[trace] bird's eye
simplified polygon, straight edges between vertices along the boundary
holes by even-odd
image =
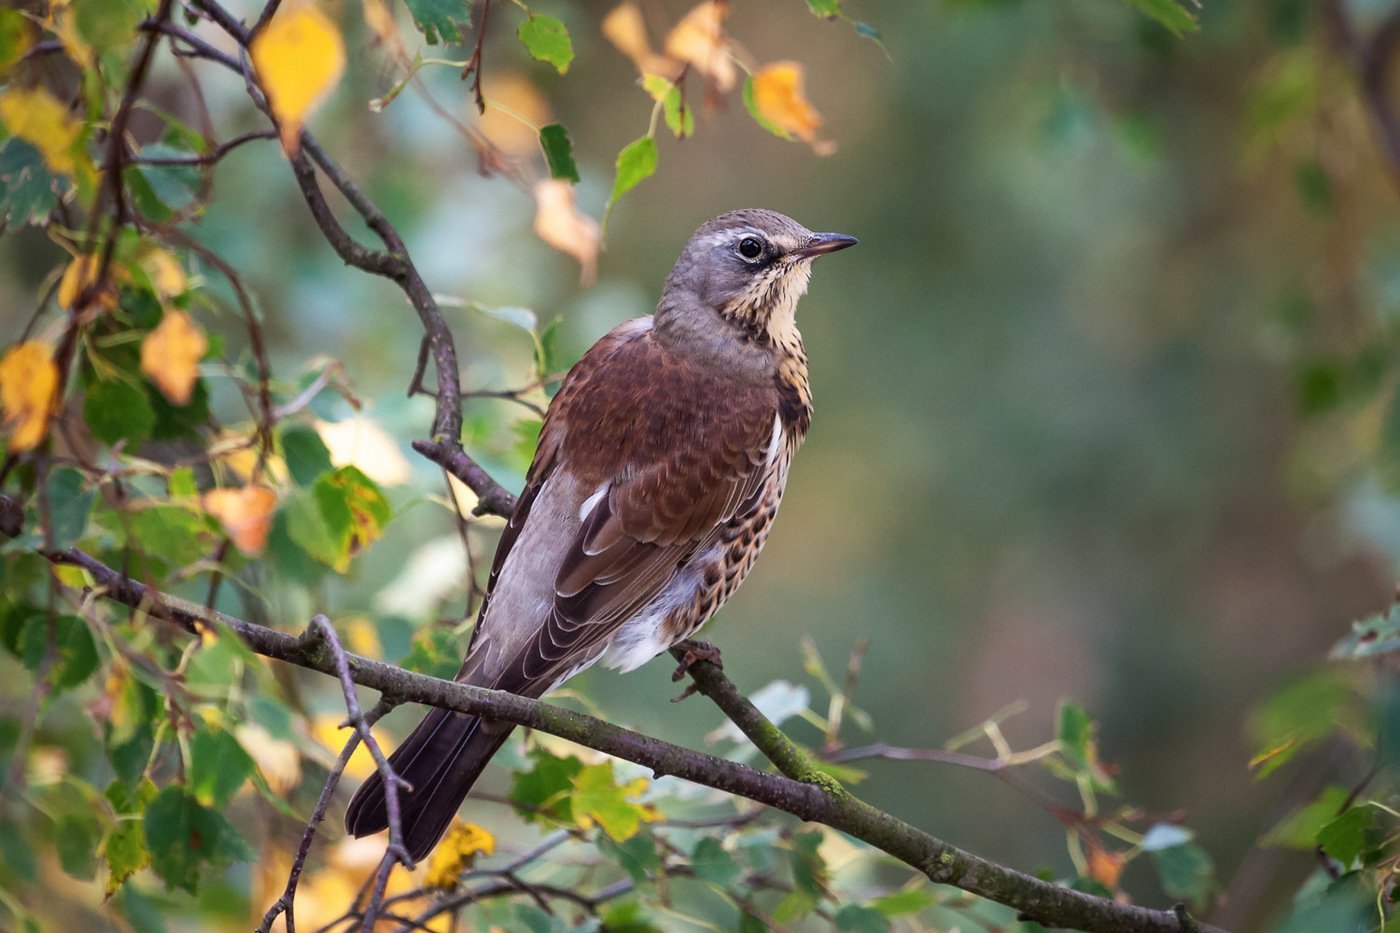
[[[748,260],[754,260],[759,258],[763,252],[763,245],[762,241],[755,237],[749,236],[740,240],[738,246],[738,251],[742,257]]]

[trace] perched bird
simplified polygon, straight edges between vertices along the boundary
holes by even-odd
[[[763,546],[785,487],[790,462],[809,426],[812,410],[805,351],[793,314],[807,287],[813,258],[857,243],[850,235],[812,232],[780,213],[755,209],[724,213],[696,230],[669,275],[654,315],[622,323],[598,341],[567,374],[547,413],[526,484],[498,544],[484,601],[457,681],[538,698],[598,661],[622,671],[631,671],[699,629],[738,588]],[[435,708],[388,759],[412,788],[400,793],[402,839],[415,860],[426,856],[444,833],[468,791],[513,726]],[[376,773],[359,788],[346,811],[346,829],[356,838],[387,828],[384,784]]]

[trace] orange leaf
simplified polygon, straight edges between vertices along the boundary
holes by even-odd
[[[729,12],[727,3],[722,0],[708,0],[693,8],[668,34],[664,46],[667,55],[689,65],[712,82],[717,90],[722,93],[732,89],[736,82],[736,69],[730,54],[730,43],[722,25]]]
[[[183,406],[189,403],[198,374],[198,365],[207,348],[207,342],[203,333],[182,310],[167,310],[160,324],[143,339],[141,349],[141,370],[173,405]]]
[[[31,450],[43,439],[55,400],[58,386],[58,372],[47,344],[35,341],[28,341],[11,347],[0,360],[0,403],[3,407],[5,428],[11,434],[9,445],[11,451]]]
[[[1092,844],[1088,853],[1087,866],[1088,876],[1111,890],[1116,890],[1122,872],[1127,861],[1122,853],[1111,852],[1097,844]]]
[[[102,282],[100,288],[92,288],[101,269],[101,256],[96,254],[84,254],[74,258],[66,268],[60,281],[56,297],[58,304],[65,309],[73,309],[78,300],[86,292],[90,292],[89,303],[85,307],[97,306],[102,309],[109,310],[117,306],[116,297],[109,281]]]
[[[274,491],[265,487],[249,486],[234,489],[228,488],[213,489],[203,494],[202,501],[203,509],[217,519],[241,552],[249,556],[258,556],[265,547],[277,498]]]
[[[534,231],[546,244],[577,259],[581,266],[581,279],[585,284],[591,283],[595,275],[600,242],[599,224],[592,218],[578,211],[575,205],[573,186],[562,179],[546,179],[536,184],[534,189],[537,205],[537,212],[534,224]]]
[[[822,117],[805,97],[803,66],[797,62],[781,61],[764,66],[753,75],[753,94],[755,107],[763,117],[779,129],[808,143],[818,155],[829,155],[835,151],[835,144],[819,138],[817,132],[823,124]]]
[[[260,80],[279,123],[282,144],[289,153],[297,152],[302,124],[313,108],[335,87],[345,67],[345,52],[343,40],[336,24],[316,7],[307,2],[283,9],[253,40],[251,54]]]

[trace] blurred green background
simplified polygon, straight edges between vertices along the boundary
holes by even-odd
[[[1019,748],[1051,738],[1056,701],[1074,697],[1101,721],[1101,754],[1118,768],[1124,798],[1161,814],[1184,809],[1227,884],[1255,838],[1275,820],[1286,787],[1255,783],[1248,769],[1250,708],[1321,658],[1353,618],[1384,607],[1399,543],[1384,482],[1365,467],[1382,434],[1383,404],[1349,404],[1351,352],[1389,326],[1400,306],[1394,194],[1345,71],[1312,7],[1297,0],[1206,4],[1199,32],[1178,39],[1121,3],[1098,0],[845,4],[882,33],[884,49],[790,1],[734,4],[729,30],[755,60],[799,59],[837,152],[826,158],[762,132],[734,95],[700,115],[695,139],[660,138],[660,167],[614,210],[596,284],[580,285],[575,264],[533,238],[533,201],[507,179],[482,175],[471,147],[410,90],[378,115],[364,106],[397,78],[376,66],[356,10],[344,11],[352,67],[312,127],[390,214],[435,292],[562,317],[561,355],[570,361],[615,323],[651,310],[662,280],[691,229],[719,211],[754,205],[785,211],[811,228],[857,235],[860,247],[819,263],[798,317],[811,359],[817,413],[763,561],[709,631],[742,688],[803,677],[799,638],[809,635],[835,668],[861,637],[870,641],[856,698],[884,742],[933,747],[1020,699],[1028,706],[1006,729]],[[442,480],[406,447],[430,425],[428,401],[403,399],[420,333],[397,290],[341,265],[312,224],[274,143],[247,145],[220,165],[214,206],[193,231],[245,273],[264,314],[276,371],[288,378],[320,353],[343,361],[346,381],[415,467],[412,484],[390,491],[400,512],[383,540],[314,609],[367,609],[423,543],[455,535],[449,514],[424,502]],[[580,205],[600,217],[619,148],[645,131],[651,108],[630,64],[600,36],[594,4],[536,4],[568,22],[578,57],[566,77],[528,59],[500,24],[487,49],[485,91],[526,80],[571,132],[583,177]],[[1065,865],[1063,833],[1049,812],[989,776],[939,765],[875,762],[861,794],[964,848],[1026,870]],[[626,677],[595,670],[573,683],[618,721],[696,745],[717,717],[698,699],[674,706],[667,662]],[[465,309],[451,310],[468,387],[509,388],[528,380],[531,342],[521,331]],[[57,252],[40,232],[0,238],[0,300],[12,340]],[[469,447],[514,488],[524,464],[507,421],[529,415],[517,405],[471,402]],[[204,86],[223,136],[259,125],[234,79],[211,72]],[[453,116],[473,120],[469,91],[448,68],[424,78]],[[193,113],[168,57],[154,75],[176,113]],[[1311,866],[1305,854],[1278,857],[1264,877],[1295,885]],[[676,21],[688,2],[643,3],[657,30]],[[1161,901],[1149,868],[1135,863],[1126,882],[1144,898]],[[1256,924],[1271,909],[1256,891],[1234,922]],[[273,621],[298,628],[308,607],[276,606]],[[493,532],[479,528],[478,558],[488,558]],[[332,400],[319,403],[326,418],[350,413]]]

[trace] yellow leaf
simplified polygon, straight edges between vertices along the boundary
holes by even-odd
[[[399,443],[377,423],[366,416],[357,414],[338,422],[317,421],[314,427],[329,452],[331,462],[335,467],[353,465],[379,485],[402,485],[411,480],[412,468],[400,451]]]
[[[75,174],[74,148],[81,132],[81,125],[72,118],[66,106],[43,89],[16,89],[0,94],[0,120],[10,132],[32,144],[41,154],[47,166],[54,172],[69,175]]]
[[[274,791],[279,794],[285,794],[297,785],[301,776],[300,751],[295,744],[283,739],[278,739],[257,723],[243,723],[234,728],[234,734],[238,741],[253,759],[260,773]]]
[[[198,375],[198,365],[207,348],[207,342],[203,333],[183,311],[167,309],[160,324],[143,339],[141,347],[141,370],[173,405],[183,406],[189,403]]]
[[[398,37],[398,30],[391,11],[385,0],[362,0],[363,14],[366,23],[382,43],[397,45]]]
[[[492,834],[474,823],[466,823],[458,819],[453,824],[435,850],[431,858],[425,879],[426,887],[448,890],[455,888],[461,874],[472,865],[478,854],[493,855],[495,850],[495,840]]]
[[[167,251],[157,248],[151,248],[142,255],[140,261],[141,268],[147,273],[159,296],[163,299],[168,299],[183,293],[187,286],[186,275],[178,260]]]
[[[689,65],[712,83],[720,93],[730,91],[736,83],[736,69],[730,53],[730,44],[723,25],[728,13],[728,4],[722,0],[708,0],[693,8],[668,34],[664,46],[667,55]]]
[[[753,75],[754,105],[764,118],[780,129],[808,143],[818,155],[829,155],[835,151],[835,144],[819,138],[817,132],[823,124],[823,119],[805,97],[803,68],[801,64],[789,61],[781,61],[764,66]]]
[[[117,306],[116,296],[109,280],[95,288],[97,276],[101,270],[101,256],[97,254],[84,254],[74,258],[65,269],[57,291],[56,299],[61,307],[72,310],[83,310],[92,305],[109,310]],[[84,308],[74,308],[77,302],[86,292],[90,296]]]
[[[351,727],[343,725],[343,718],[332,715],[319,715],[312,721],[311,730],[313,738],[335,755],[339,755],[351,735]],[[345,774],[354,778],[363,779],[376,770],[376,763],[362,740],[356,747],[346,767]]]
[[[656,52],[652,49],[648,40],[642,14],[636,3],[629,0],[614,8],[603,20],[601,26],[604,36],[644,74],[657,74],[672,79],[677,76],[681,67],[680,63]]]
[[[202,497],[203,509],[218,520],[240,551],[249,556],[256,556],[262,553],[269,533],[277,497],[273,489],[257,486],[246,486],[235,489],[225,488],[209,490]]]
[[[343,626],[345,633],[345,643],[353,652],[370,657],[378,657],[383,653],[377,630],[374,625],[369,619],[362,617],[356,617],[345,622]]]
[[[573,186],[564,180],[551,178],[538,182],[534,190],[537,206],[534,228],[535,232],[546,244],[575,258],[581,265],[581,279],[585,285],[591,283],[595,275],[600,242],[599,224],[592,218],[580,212],[575,206]]]
[[[259,78],[280,125],[281,140],[285,149],[293,154],[297,151],[302,124],[312,109],[334,88],[344,70],[345,54],[344,43],[336,24],[316,7],[307,2],[283,8],[253,40],[251,53]]]
[[[10,433],[9,447],[12,452],[33,449],[43,438],[46,432],[48,418],[54,406],[58,385],[58,371],[52,360],[50,347],[41,342],[29,341],[11,347],[0,359],[0,404],[3,408],[5,429]]]

